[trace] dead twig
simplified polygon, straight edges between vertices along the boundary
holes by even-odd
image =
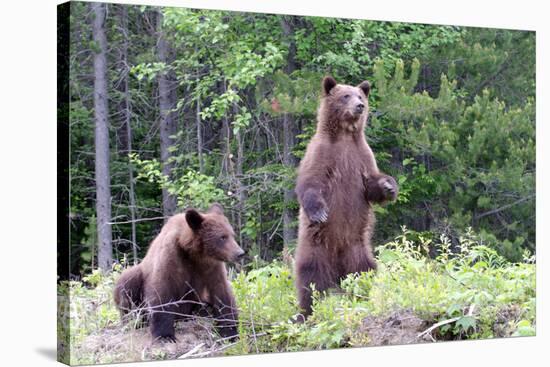
[[[444,320],[433,325],[424,331],[417,335],[417,339],[422,337],[427,334],[430,336],[433,341],[435,339],[431,336],[431,332],[441,326],[455,322],[459,320],[465,316],[461,316],[459,317],[452,318],[450,319]],[[467,316],[472,316],[473,313],[475,308],[475,304],[472,304],[469,309]]]
[[[474,220],[478,220],[486,216],[487,216],[498,213],[505,210],[529,200],[535,197],[535,194],[534,194],[529,195],[529,196],[521,198],[517,200],[512,203],[505,205],[499,208],[494,209],[480,214],[474,217]]]
[[[201,343],[197,345],[190,350],[179,357],[177,358],[180,359],[185,359],[191,356],[199,350],[205,345],[205,343]]]
[[[224,350],[237,344],[238,344],[238,342],[234,342],[223,346],[217,349],[212,350],[199,353],[193,355],[193,357],[202,357],[206,356],[223,351]]]
[[[170,217],[162,216],[158,216],[160,217],[141,218],[137,218],[139,219],[125,221],[115,222],[109,222],[106,224],[114,225],[118,225],[135,223],[147,221],[152,221],[163,220],[168,218]]]

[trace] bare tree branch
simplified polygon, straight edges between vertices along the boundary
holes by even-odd
[[[477,220],[483,217],[498,213],[519,204],[529,200],[536,196],[534,195],[536,194],[532,194],[528,196],[515,201],[515,202],[505,205],[499,208],[494,209],[483,213],[476,216],[475,217],[474,219]]]

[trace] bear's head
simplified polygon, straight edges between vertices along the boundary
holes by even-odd
[[[202,258],[209,258],[225,262],[235,262],[242,258],[245,253],[235,240],[235,233],[227,218],[224,214],[223,209],[220,204],[213,204],[206,213],[201,213],[194,209],[188,209],[185,213],[185,218],[195,240],[188,243],[188,246],[193,246],[193,248],[186,248]]]
[[[369,109],[368,102],[368,98],[370,91],[370,85],[368,81],[364,81],[355,87],[350,85],[338,84],[334,78],[330,76],[326,76],[322,82],[322,96],[318,119],[320,124],[327,128],[330,132],[335,133],[343,131],[352,133],[361,132],[366,122]]]

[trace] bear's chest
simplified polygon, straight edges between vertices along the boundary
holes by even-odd
[[[348,147],[339,149],[339,154],[333,154],[331,163],[325,167],[326,171],[328,195],[326,196],[328,200],[327,204],[329,208],[329,226],[334,226],[339,228],[338,233],[349,233],[354,239],[362,230],[368,222],[368,217],[369,205],[365,197],[365,188],[363,178],[363,174],[366,169],[366,163],[362,156],[361,151],[352,147]]]
[[[345,146],[341,146],[345,144],[341,144],[335,147],[334,151],[331,155],[331,159],[325,167],[327,178],[329,179],[331,186],[338,187],[339,190],[347,190],[348,191],[352,189],[359,190],[363,190],[363,181],[362,176],[366,168],[364,156],[363,152],[358,148],[351,145]]]

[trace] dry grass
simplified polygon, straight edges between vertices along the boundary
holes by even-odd
[[[221,355],[221,342],[216,336],[211,324],[202,320],[176,322],[176,343],[166,342],[152,342],[149,327],[133,329],[129,325],[105,328],[88,336],[84,341],[73,349],[74,355],[87,356],[88,360],[78,362],[87,364],[110,363],[136,361],[161,360],[183,358],[191,358]]]

